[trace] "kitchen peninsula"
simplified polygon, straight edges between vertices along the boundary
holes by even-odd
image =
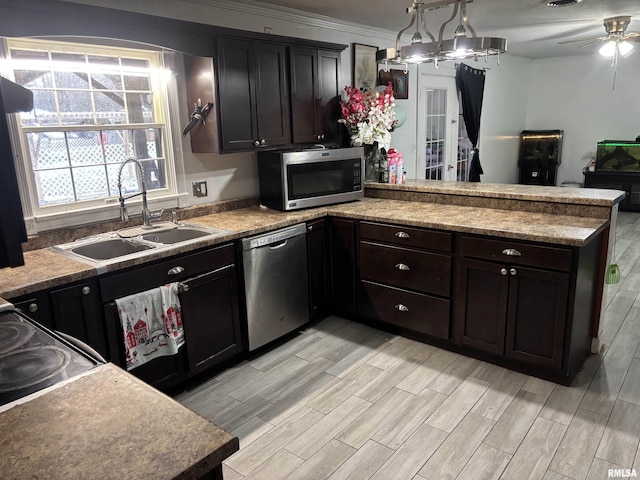
[[[597,336],[610,233],[623,192],[607,190],[415,181],[402,186],[366,184],[366,197],[358,202],[284,213],[260,207],[254,199],[251,206],[212,213],[199,208],[190,219],[188,211],[181,212],[180,219],[196,225],[227,230],[227,234],[198,241],[146,257],[108,265],[106,273],[97,274],[96,268],[44,248],[25,252],[25,266],[0,270],[0,298],[19,301],[46,288],[62,287],[70,282],[92,280],[157,263],[164,258],[173,258],[220,245],[230,248],[238,239],[302,222],[327,222],[329,256],[334,269],[328,272],[336,287],[350,277],[351,283],[334,295],[331,311],[364,322],[369,322],[430,343],[567,384],[588,355],[592,337]],[[552,302],[553,312],[536,310],[539,298],[519,294],[527,285],[540,294],[546,289],[551,297],[561,290],[565,294]],[[502,316],[497,323],[477,326],[475,312],[482,314],[496,310]],[[3,432],[30,430],[29,418],[18,416]],[[406,255],[427,270],[393,268],[409,262],[394,260],[395,255]],[[519,300],[500,306],[490,296],[497,291],[516,296]],[[62,389],[42,396],[39,402],[64,402]],[[106,424],[113,413],[106,410],[91,413]],[[478,290],[488,301],[472,309],[466,307],[483,299],[473,295]],[[140,386],[125,373],[122,385]],[[80,381],[101,382],[101,376],[92,375]],[[8,456],[0,460],[0,469],[7,472]],[[389,271],[372,267],[391,261]],[[391,307],[375,303],[390,297]],[[117,391],[127,399],[127,387]],[[531,309],[536,317],[526,316]]]
[[[4,479],[35,478],[60,479],[87,478],[148,478],[174,480],[201,479],[222,480],[222,461],[239,449],[237,438],[111,364],[98,367],[89,374],[0,414],[0,448],[3,452],[0,467]]]

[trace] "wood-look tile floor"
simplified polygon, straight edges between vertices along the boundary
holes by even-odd
[[[622,282],[609,286],[603,336],[603,353],[589,357],[570,388],[562,386],[331,316],[278,348],[226,371],[194,389],[176,396],[178,401],[240,437],[240,450],[223,464],[226,480],[309,480],[322,479],[339,480],[487,480],[492,479],[595,480],[606,479],[610,468],[640,468],[640,241],[640,214],[621,212],[616,231],[616,259],[622,270]]]

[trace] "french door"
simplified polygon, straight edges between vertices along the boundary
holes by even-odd
[[[419,74],[418,135],[417,178],[454,181],[466,181],[468,177],[468,169],[471,145],[467,137],[459,105],[454,77]]]

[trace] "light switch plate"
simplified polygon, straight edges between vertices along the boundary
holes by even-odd
[[[194,181],[193,183],[192,181],[193,195],[195,197],[205,197],[208,195],[207,182],[205,181]]]

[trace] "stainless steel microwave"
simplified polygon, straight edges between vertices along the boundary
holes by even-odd
[[[277,151],[262,151],[258,153],[259,180],[261,204],[270,208],[286,211],[333,204],[356,200],[364,196],[363,176],[364,168],[363,147],[353,147],[352,148],[316,149]]]

